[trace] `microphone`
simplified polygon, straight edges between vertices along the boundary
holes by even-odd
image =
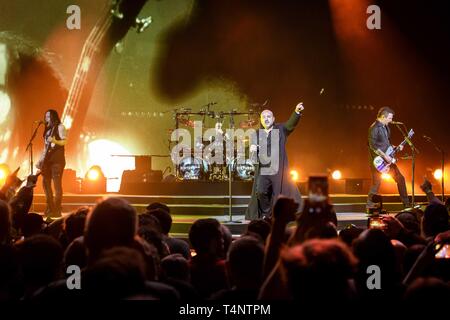
[[[403,125],[404,123],[403,122],[391,121],[391,124],[398,125]]]

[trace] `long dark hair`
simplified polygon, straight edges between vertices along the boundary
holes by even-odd
[[[48,113],[50,113],[50,123],[49,125],[45,124],[44,136],[44,138],[47,131],[52,129],[53,127],[57,127],[61,122],[60,118],[56,110],[52,109],[48,109],[45,113],[45,115]]]

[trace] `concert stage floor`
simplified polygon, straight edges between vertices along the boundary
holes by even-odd
[[[196,219],[210,217],[217,219],[228,226],[234,235],[240,234],[245,230],[247,222],[244,215],[250,199],[251,183],[241,183],[233,186],[231,220],[229,210],[229,199],[227,183],[163,183],[155,184],[149,188],[139,191],[152,190],[147,194],[120,194],[116,193],[100,194],[64,194],[63,205],[64,215],[83,205],[92,206],[102,197],[115,196],[123,197],[131,203],[139,213],[143,212],[148,204],[154,202],[161,202],[167,204],[171,209],[173,220],[171,234],[180,237],[186,237],[190,226]],[[365,207],[367,195],[345,194],[331,194],[331,200],[336,209],[338,221],[338,230],[350,224],[366,228],[367,218]],[[397,212],[402,210],[402,205],[399,201],[399,195],[383,194],[384,208],[390,212]],[[45,208],[45,196],[41,194],[35,194],[32,211],[43,212]],[[422,194],[415,197],[416,204],[426,204],[426,197]]]

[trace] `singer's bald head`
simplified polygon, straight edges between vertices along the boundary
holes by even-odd
[[[273,113],[271,110],[266,109],[261,112],[260,120],[262,125],[265,129],[269,129],[272,127],[275,120],[275,116],[274,118]]]

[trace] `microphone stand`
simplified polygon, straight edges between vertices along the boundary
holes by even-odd
[[[229,174],[228,179],[228,184],[229,208],[229,223],[241,223],[241,221],[233,221],[232,208],[233,207],[232,202],[232,197],[233,199],[232,192],[232,188],[233,170],[233,166],[234,148],[233,151],[233,155],[229,160],[225,159],[230,162],[228,164],[229,169],[228,170]],[[232,111],[231,113],[230,111],[230,128],[233,129],[235,128],[234,120]],[[236,160],[236,165],[237,163],[237,158]],[[227,158],[226,155],[225,158]]]
[[[32,143],[36,136],[38,130],[42,123],[43,122],[39,122],[38,126],[34,129],[34,132],[33,132],[26,149],[25,151],[30,150],[29,158],[30,160],[30,174],[33,175],[33,165],[34,167],[33,160],[33,145]]]
[[[442,175],[441,180],[442,202],[444,202],[445,191],[444,186],[444,173],[445,155],[445,151],[437,145],[435,144],[431,138],[424,136],[423,136],[427,141],[431,143],[434,147],[441,155],[441,167]]]
[[[407,136],[407,130],[406,126],[404,126],[405,130],[405,132],[397,123],[396,126],[399,130],[403,136],[404,140],[407,142],[411,149],[412,169],[412,184],[411,188],[412,193],[411,206],[414,207],[415,203],[415,185],[414,187],[415,181],[415,160],[416,154],[420,153],[418,149],[416,148],[412,142]]]
[[[179,139],[178,133],[179,125],[179,114],[178,109],[175,109],[175,124],[176,140],[178,143]],[[179,166],[178,168],[179,163],[174,163],[174,170],[176,179],[179,179]],[[169,145],[169,149],[170,149],[172,145],[170,143]],[[169,151],[171,155],[172,150]],[[172,161],[174,161],[174,160],[172,157]],[[177,157],[178,159],[178,154]]]

